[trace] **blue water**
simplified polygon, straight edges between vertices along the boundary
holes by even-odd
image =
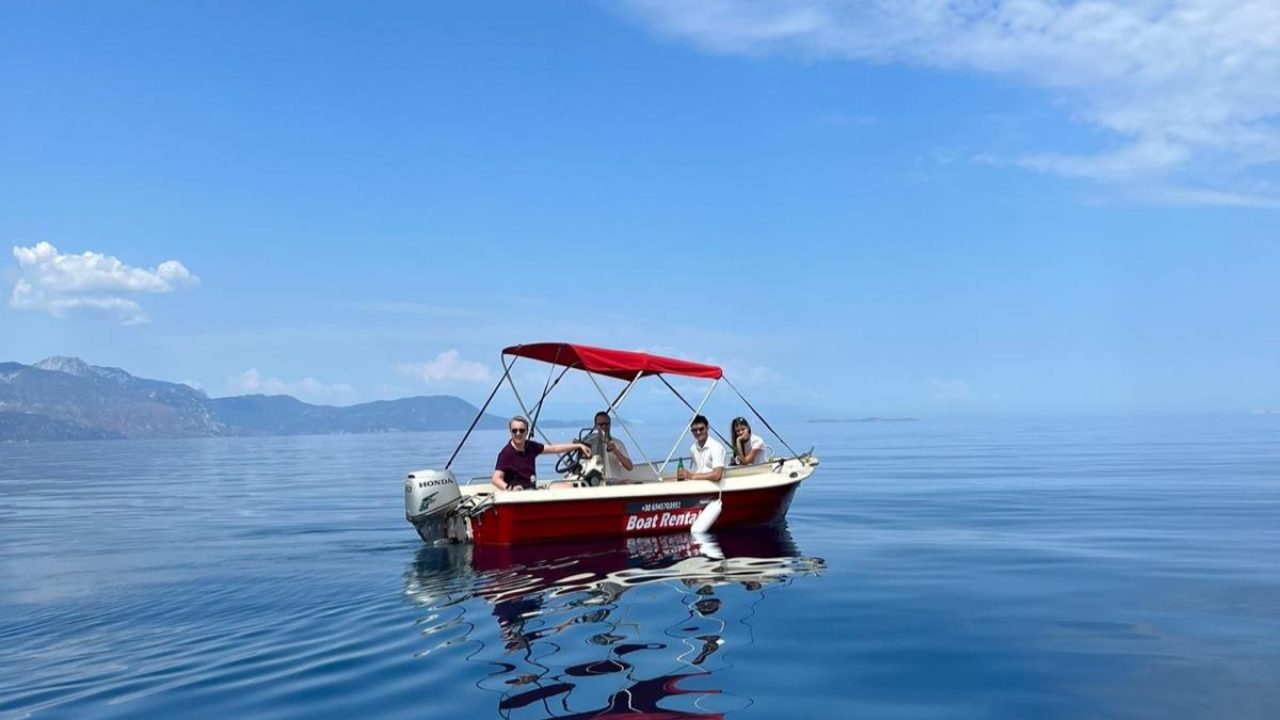
[[[402,518],[401,476],[448,456],[455,433],[0,445],[0,717],[511,717],[591,717],[602,714],[670,717],[1084,718],[1280,718],[1280,416],[1246,417],[816,424],[793,427],[794,443],[816,444],[823,464],[798,493],[784,530],[723,535],[705,546],[683,537],[514,552],[424,547]],[[463,465],[483,471],[502,439],[487,433],[470,444]]]

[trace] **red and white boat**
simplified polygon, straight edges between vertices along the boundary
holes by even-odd
[[[537,492],[499,491],[487,480],[460,485],[450,467],[471,434],[470,428],[444,468],[420,470],[409,473],[404,483],[406,518],[425,541],[473,542],[478,545],[509,545],[603,539],[771,525],[783,520],[797,487],[812,474],[819,462],[812,452],[796,453],[778,437],[790,453],[755,465],[726,467],[721,481],[701,480],[675,481],[674,468],[684,459],[674,457],[688,429],[685,421],[671,453],[663,460],[638,460],[626,479],[608,478],[598,437],[583,429],[579,439],[596,441],[597,451],[582,459],[575,450],[561,456],[556,469],[562,475],[551,482],[540,481]],[[505,381],[528,416],[533,418],[529,435],[536,429],[537,413],[528,413],[510,376],[517,359],[541,361],[560,368],[560,377],[571,369],[587,373],[627,436],[635,440],[617,410],[638,380],[657,376],[696,416],[721,381],[731,388],[768,430],[774,431],[737,390],[719,367],[650,354],[563,343],[540,343],[507,347],[503,352],[504,373],[472,424],[473,430]],[[663,376],[707,379],[713,382],[696,409]],[[609,401],[595,376],[615,377],[627,383],[615,401]],[[549,382],[534,409],[539,411],[559,377]]]

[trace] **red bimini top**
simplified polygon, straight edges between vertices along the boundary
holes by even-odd
[[[536,343],[507,347],[502,354],[529,358],[557,365],[575,368],[628,381],[635,379],[639,375],[667,374],[708,379],[720,379],[723,375],[722,369],[715,366],[644,353],[564,343]]]

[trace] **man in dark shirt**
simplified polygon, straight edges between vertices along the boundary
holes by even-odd
[[[561,453],[577,448],[585,458],[592,456],[590,447],[582,443],[542,444],[528,438],[528,422],[523,416],[515,416],[509,422],[510,441],[499,452],[491,482],[498,490],[518,490],[533,489],[536,472],[536,459],[538,455],[546,453]]]

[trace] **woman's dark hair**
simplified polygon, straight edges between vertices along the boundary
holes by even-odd
[[[739,427],[747,427],[749,434],[751,429],[747,420],[743,417],[739,416],[732,420],[731,425],[730,440],[733,446],[735,456],[745,453],[747,447],[746,443],[749,438],[745,440],[739,439],[736,432]]]

